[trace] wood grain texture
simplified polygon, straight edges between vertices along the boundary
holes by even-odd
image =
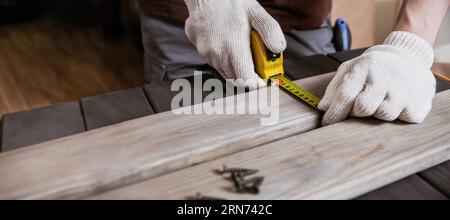
[[[280,123],[272,126],[264,126],[260,124],[261,115],[175,115],[171,112],[164,113],[135,120],[88,132],[78,135],[34,146],[21,150],[0,155],[0,198],[7,199],[70,198],[78,198],[106,191],[165,173],[228,155],[266,143],[304,132],[318,127],[320,123],[318,112],[281,92],[279,99],[280,107]],[[319,97],[323,95],[326,86],[334,74],[327,74],[303,80],[298,83]],[[234,97],[228,97],[217,102],[235,102]],[[252,92],[265,93],[267,89]],[[245,108],[243,104],[239,103],[238,108]],[[253,99],[249,104],[255,104]],[[200,108],[201,104],[193,107]],[[240,94],[244,96],[249,94]]]
[[[420,176],[427,180],[430,184],[438,189],[442,192],[449,198],[450,198],[450,161],[447,162],[439,165],[430,169],[424,171],[420,173]]]
[[[352,199],[450,159],[450,90],[437,95],[434,101],[434,108],[426,121],[418,125],[405,124],[400,122],[390,123],[385,123],[371,119],[358,120],[353,119],[331,126],[314,130],[303,134],[271,143],[210,162],[178,171],[106,193],[92,198],[97,199],[185,199],[199,192],[205,195],[230,199]],[[229,167],[242,167],[260,170],[261,174],[266,177],[261,189],[261,194],[257,196],[236,194],[230,191],[232,184],[221,176],[215,175],[213,171],[221,168],[224,163]]]
[[[154,113],[141,87],[134,88],[87,98],[82,99],[80,103],[83,111],[87,130],[91,130],[126,121],[143,117],[154,114]]]
[[[2,141],[3,137],[3,119],[1,116],[0,121],[0,154],[2,151],[3,146],[2,148],[3,139]]]
[[[34,22],[0,26],[0,115],[11,113],[68,101],[77,101],[82,98],[139,86],[143,84],[142,73],[142,60],[140,52],[134,46],[130,38],[125,38],[115,41],[105,39],[98,28],[83,27],[43,20]]]
[[[358,198],[358,200],[445,200],[446,196],[440,192],[427,182],[417,175],[413,175],[394,183],[380,189],[376,190]]]
[[[68,102],[41,108],[33,109],[21,112],[13,113],[4,115],[2,120],[1,131],[1,152],[9,151],[63,137],[80,133],[85,131],[85,126],[79,103],[77,102]]]
[[[180,92],[176,91],[171,91],[173,80],[165,80],[160,82],[151,84],[146,84],[142,87],[148,98],[151,105],[156,113],[159,113],[171,110],[171,105],[172,99]],[[189,106],[193,104],[199,104],[203,102],[204,98],[208,96],[212,92],[202,91],[203,83],[206,81],[214,78],[206,74],[201,76],[201,83],[199,84],[194,82],[196,77],[187,77],[186,80],[188,80],[191,86],[191,95],[192,93],[191,99],[192,103],[183,103],[183,107]],[[197,88],[200,92],[201,90],[202,99],[197,103],[194,102],[194,92]]]
[[[436,89],[437,92],[445,91],[450,89],[450,82],[442,79],[438,77],[436,77],[437,82]]]

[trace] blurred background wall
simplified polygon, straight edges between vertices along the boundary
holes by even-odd
[[[383,42],[387,35],[391,32],[396,20],[398,11],[400,8],[402,0],[365,0],[361,1],[355,0],[333,0],[333,19],[340,17],[346,18],[352,29],[354,42],[353,47],[356,48],[367,47],[374,44]],[[436,56],[436,62],[441,63],[450,63],[450,9],[443,24],[435,46]]]
[[[353,37],[353,48],[359,48],[368,47],[374,44],[375,40],[375,0],[334,0],[333,3],[332,20],[336,20],[337,18],[341,17],[345,18],[350,25]]]
[[[365,0],[361,1],[355,0],[333,0],[333,20],[341,17],[345,18],[350,24],[352,30],[354,42],[353,45],[354,48],[368,47],[376,43],[381,43],[392,30],[401,4],[401,0]]]
[[[450,63],[450,9],[447,13],[447,14],[446,18],[443,24],[435,46],[436,56],[436,62],[445,63]]]

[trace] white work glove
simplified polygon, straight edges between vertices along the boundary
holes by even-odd
[[[430,69],[433,63],[434,55],[433,48],[423,39],[409,32],[392,32],[383,44],[370,48],[361,56],[342,64],[338,70],[336,75],[328,87],[325,95],[319,106],[320,110],[327,111],[322,121],[325,126],[345,120],[350,113],[355,117],[367,117],[372,116],[385,121],[393,121],[397,119],[411,123],[421,123],[426,117],[432,108],[432,100],[435,94],[436,86],[436,81]]]
[[[186,33],[191,42],[197,47],[199,53],[226,79],[238,79],[237,86],[246,87],[253,90],[266,85],[265,81],[259,78],[255,71],[250,44],[251,31],[253,27],[261,36],[268,49],[275,53],[280,53],[286,49],[286,40],[280,26],[276,20],[270,16],[260,4],[255,0],[185,0],[190,15],[186,22]]]

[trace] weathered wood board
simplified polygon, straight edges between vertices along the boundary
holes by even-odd
[[[203,164],[185,169],[122,188],[94,197],[96,199],[185,199],[199,192],[208,196],[230,199],[351,199],[441,163],[450,159],[450,91],[439,93],[434,101],[434,107],[431,113],[424,123],[417,125],[413,125],[400,122],[386,123],[372,119],[353,119],[331,126],[314,130],[309,132],[268,144]],[[234,186],[222,177],[213,173],[214,169],[220,169],[225,164],[229,167],[241,167],[258,169],[266,178],[261,190],[261,194],[257,196],[237,194],[229,190]]]
[[[358,200],[443,200],[447,199],[445,195],[438,191],[438,190],[428,183],[418,175],[414,175],[401,180],[389,185],[382,188],[369,193],[358,198]]]
[[[450,161],[446,161],[448,162],[444,163],[420,173],[420,176],[425,179],[432,185],[438,189],[448,197],[450,198]]]
[[[80,101],[81,107],[82,107],[86,124],[87,130],[91,130],[138,118],[154,114],[154,113],[142,89],[138,87],[121,91],[99,95],[97,96],[85,98]]]
[[[75,102],[67,102],[59,104],[40,108],[33,109],[26,111],[7,114],[3,116],[0,129],[2,130],[0,141],[2,142],[0,151],[4,152],[14,150],[35,144],[83,132],[85,131],[85,126],[79,103]]]
[[[199,163],[209,161],[263,144],[291,136],[317,128],[320,123],[320,117],[318,112],[281,92],[279,97],[280,109],[280,123],[270,126],[262,126],[260,122],[261,115],[175,115],[171,111],[87,132],[82,134],[37,145],[24,149],[0,155],[0,199],[79,198],[106,191]],[[303,87],[321,97],[333,74],[327,74],[299,81]],[[235,102],[235,97],[228,97],[216,102]],[[245,104],[239,103],[237,108],[245,108]],[[259,93],[267,92],[267,89],[261,89]],[[242,94],[238,96],[248,96],[248,94]],[[193,107],[200,108],[201,104]]]

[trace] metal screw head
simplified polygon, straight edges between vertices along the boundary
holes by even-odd
[[[260,176],[255,177],[248,179],[245,178],[252,175],[253,175],[259,172],[259,171],[255,169],[239,168],[229,168],[226,166],[224,164],[222,170],[215,170],[216,173],[220,175],[225,175],[225,174],[229,175],[228,179],[233,182],[236,192],[240,193],[244,193],[257,194],[260,192],[260,187],[264,181],[264,177]]]

